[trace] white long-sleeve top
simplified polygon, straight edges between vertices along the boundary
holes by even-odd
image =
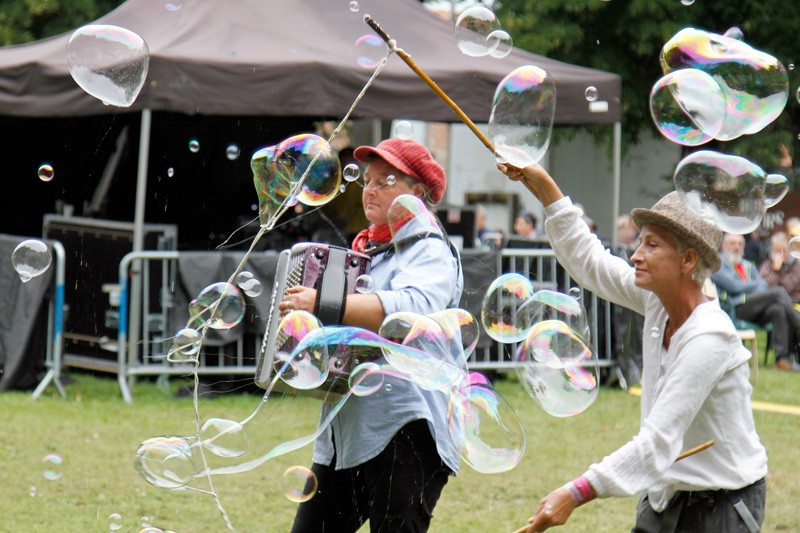
[[[644,315],[642,396],[639,433],[619,449],[591,466],[584,474],[599,497],[630,496],[647,489],[651,506],[657,511],[663,511],[675,492],[742,488],[764,477],[767,472],[767,454],[756,432],[752,412],[748,361],[751,354],[742,344],[730,319],[715,300],[699,305],[672,337],[669,349],[663,348],[663,334],[668,316],[659,298],[653,293],[635,286],[635,270],[624,260],[610,254],[581,219],[581,211],[566,197],[546,207],[546,231],[558,260],[578,283],[603,298]],[[698,445],[710,439],[716,443],[710,448],[675,463],[677,456],[684,450]]]

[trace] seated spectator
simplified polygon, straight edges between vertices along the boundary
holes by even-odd
[[[758,265],[766,259],[766,247],[759,237],[758,233],[756,230],[745,236],[744,258]]]
[[[726,233],[722,241],[721,251],[722,267],[710,277],[717,287],[721,307],[729,313],[734,313],[737,318],[763,325],[772,324],[772,343],[776,356],[776,367],[782,370],[788,370],[794,367],[790,358],[795,349],[795,334],[800,331],[800,313],[795,308],[787,290],[780,286],[769,287],[760,274],[755,264],[743,258],[744,239],[742,235]]]
[[[778,232],[771,237],[769,257],[761,263],[758,271],[769,287],[779,286],[785,288],[795,305],[800,301],[800,262],[789,251],[789,239],[786,233]]]

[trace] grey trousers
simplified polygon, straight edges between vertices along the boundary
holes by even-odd
[[[728,490],[693,492],[677,492],[665,510],[659,513],[652,509],[645,492],[637,506],[637,518],[632,533],[754,533],[760,530],[765,514],[766,488],[765,481],[761,479],[753,484],[738,490]]]

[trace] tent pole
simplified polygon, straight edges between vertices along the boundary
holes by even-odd
[[[133,239],[133,252],[141,252],[144,247],[144,224],[146,200],[147,180],[152,113],[150,109],[146,108],[142,110],[141,121],[135,207]],[[133,262],[131,270],[132,274],[129,297],[129,322],[127,326],[128,336],[128,368],[135,365],[138,358],[138,347],[141,324],[141,269],[142,264],[141,259]],[[133,385],[131,379],[129,377],[129,386]]]
[[[616,225],[620,210],[621,173],[621,121],[616,121],[613,126],[613,166],[612,170],[613,174],[612,187],[612,232],[611,237],[612,247],[616,249],[617,243]]]

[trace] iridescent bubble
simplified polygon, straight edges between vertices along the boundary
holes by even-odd
[[[69,39],[66,50],[71,76],[82,89],[105,104],[128,108],[133,104],[145,82],[149,64],[149,51],[146,42],[137,34],[129,30],[111,25],[87,25],[76,30]]]
[[[366,362],[360,364],[353,369],[348,379],[349,387],[353,394],[360,397],[368,396],[378,391],[384,385],[384,373],[379,365],[373,362]]]
[[[699,151],[689,155],[678,164],[674,174],[674,185],[686,206],[703,219],[729,233],[748,234],[757,228],[766,212],[765,196],[766,174],[760,167],[741,157],[710,151]]]
[[[281,483],[284,495],[291,501],[296,503],[300,503],[308,501],[316,494],[318,485],[317,479],[314,473],[309,469],[303,466],[292,466],[285,471]]]
[[[685,6],[689,6],[693,4],[695,0],[681,0],[681,4]]]
[[[733,26],[724,32],[724,37],[739,40],[743,40],[744,35],[741,29],[737,26]]]
[[[589,339],[589,320],[581,302],[569,295],[549,290],[541,290],[536,292],[518,308],[517,313],[530,318],[531,324],[544,321],[558,321],[567,325],[584,339]],[[576,356],[583,357],[583,350]]]
[[[496,58],[503,58],[509,55],[513,49],[513,40],[509,33],[503,30],[494,30],[486,37],[487,45],[490,51],[489,55]]]
[[[46,163],[41,165],[38,169],[38,176],[40,180],[44,182],[48,182],[52,180],[54,176],[54,168],[48,163]]]
[[[757,133],[781,114],[788,100],[789,83],[787,70],[775,57],[752,48],[742,41],[692,28],[684,28],[664,45],[661,54],[661,63],[664,73],[686,68],[693,68],[701,70],[712,76],[725,94],[726,112],[722,128],[715,138],[719,140],[730,140],[745,134]]]
[[[122,522],[122,517],[120,513],[113,513],[108,516],[109,526],[109,531],[118,531],[123,527]]]
[[[47,271],[52,261],[52,255],[47,245],[43,241],[32,239],[21,242],[12,253],[11,259],[12,265],[22,282],[25,283]]]
[[[317,317],[305,311],[292,311],[283,317],[278,327],[276,352],[273,362],[273,367],[283,382],[294,388],[302,390],[309,390],[318,388],[327,379],[330,369],[330,360],[326,333]]]
[[[573,416],[585,410],[595,401],[598,393],[598,381],[596,359],[590,347],[583,337],[565,323],[557,320],[545,320],[534,325],[530,330],[525,342],[519,346],[517,354],[518,363],[517,374],[523,386],[530,396],[549,414],[559,417]]]
[[[476,318],[469,312],[463,309],[457,308],[451,308],[428,315],[441,325],[443,332],[447,335],[451,345],[454,343],[463,351],[463,362],[466,367],[466,361],[473,352],[478,342],[480,335],[480,326]],[[459,362],[460,357],[453,357],[454,361]],[[451,353],[456,351],[451,348]]]
[[[727,111],[725,95],[721,87],[709,74],[697,69],[681,69],[669,73],[656,82],[650,93],[650,114],[659,130],[669,141],[688,146],[695,146],[708,142],[721,132]]]
[[[253,180],[259,200],[259,218],[262,226],[268,226],[274,224],[276,216],[287,202],[294,184],[300,176],[296,176],[292,173],[279,173],[275,164],[276,146],[260,148],[253,155],[251,159],[251,169],[253,173]]]
[[[481,314],[481,320],[486,333],[493,339],[499,342],[508,343],[518,342],[524,339],[533,323],[534,318],[532,306],[522,306],[530,299],[534,292],[532,283],[524,276],[514,273],[502,274],[492,282],[484,295]]]
[[[387,215],[387,219],[391,232],[397,259],[398,268],[403,271],[414,272],[420,264],[443,265],[454,261],[449,242],[440,222],[434,213],[428,209],[424,201],[420,198],[407,194],[403,194],[396,197],[390,206]],[[386,177],[386,185],[394,184],[396,178],[392,175]],[[423,238],[411,238],[420,235],[426,236]]]
[[[795,236],[790,239],[789,244],[789,251],[792,256],[796,258],[800,259],[800,236]]]
[[[171,362],[191,362],[195,361],[201,345],[201,335],[197,330],[190,328],[183,328],[177,332],[173,340],[172,346],[166,358]]]
[[[393,387],[391,383],[387,383],[386,385],[385,383],[384,390],[387,392],[391,392],[393,388]]]
[[[161,436],[149,439],[143,442],[136,451],[135,466],[137,470],[147,482],[159,488],[177,489],[184,488],[201,469],[202,461],[198,456],[193,445],[196,441],[196,437]]]
[[[580,300],[582,296],[582,289],[579,287],[571,287],[568,292],[569,296],[574,299],[576,300]]]
[[[556,87],[552,77],[539,67],[529,65],[515,69],[500,82],[494,94],[492,109],[488,127],[490,137],[494,146],[498,163],[508,163],[519,168],[523,168],[539,161],[544,155],[550,143],[556,100]]]
[[[480,473],[490,474],[506,472],[517,466],[521,460],[525,449],[525,434],[521,422],[505,399],[489,387],[467,382],[461,389],[451,394],[448,407],[448,427],[452,440],[460,449],[461,458],[475,470]]]
[[[55,453],[51,453],[44,456],[42,460],[44,467],[43,475],[45,479],[53,481],[62,478],[62,466],[63,460],[61,456]]]
[[[385,184],[387,186],[391,186],[395,184],[396,182],[396,178],[397,177],[392,174],[391,174],[386,177]]]
[[[359,276],[356,280],[356,291],[360,293],[367,294],[374,292],[375,288],[375,284],[373,278],[370,276],[365,274]]]
[[[353,182],[359,179],[361,172],[360,168],[357,164],[351,163],[344,167],[342,174],[345,181],[349,183]]]
[[[287,177],[288,182],[293,184],[299,181],[305,175],[297,200],[305,205],[314,206],[322,205],[328,202],[336,196],[341,182],[341,170],[339,160],[330,144],[321,137],[311,134],[302,134],[288,138],[278,145],[274,160],[275,172]]]
[[[210,452],[220,457],[231,458],[239,457],[245,454],[248,448],[248,439],[246,431],[242,424],[233,420],[222,418],[209,418],[202,426],[200,431],[201,441],[204,447]]]
[[[492,10],[484,6],[473,6],[463,11],[456,20],[454,36],[458,47],[463,54],[473,57],[479,57],[487,55],[491,52],[492,46],[497,47],[497,39],[488,39],[493,32],[501,29],[500,23]]]
[[[226,155],[227,159],[232,161],[238,159],[241,152],[239,146],[232,144],[226,147]]]
[[[176,12],[179,11],[182,7],[182,3],[176,2],[167,2],[165,3],[165,7],[168,11],[172,12]]]
[[[167,174],[170,178],[174,176],[174,172],[175,174],[174,168],[170,167],[167,170]]]
[[[784,176],[779,174],[768,174],[766,178],[766,182],[764,194],[764,198],[766,207],[769,208],[779,203],[786,195],[789,192],[790,186],[788,179]]]
[[[263,291],[263,286],[260,280],[254,276],[250,271],[240,271],[237,275],[235,280],[236,284],[242,291],[246,295],[253,298],[258,297]]]
[[[658,338],[660,335],[660,329],[656,326],[655,326],[651,328],[650,333],[651,337],[654,338]]]
[[[349,4],[349,10],[354,13],[358,12],[360,8],[358,3],[356,0],[352,0]]]
[[[373,34],[367,34],[360,37],[356,40],[354,45],[356,62],[360,67],[371,69],[377,67],[386,56],[388,51],[386,43],[379,37]]]
[[[585,99],[590,102],[595,102],[598,98],[598,91],[596,87],[592,86],[588,86],[585,90]]]
[[[166,533],[161,529],[157,527],[151,526],[142,527],[144,528],[139,531],[139,533]]]
[[[151,528],[152,526],[151,521],[152,523],[152,521],[151,517],[147,516],[142,516],[140,519],[139,523],[140,527],[145,528]],[[157,529],[159,528],[154,528]]]
[[[198,153],[200,149],[200,145],[199,141],[195,139],[191,139],[188,144],[188,146],[189,150],[193,153]]]
[[[414,129],[413,125],[410,121],[406,120],[399,120],[395,122],[393,128],[393,136],[402,139],[410,139],[414,133]]]
[[[191,302],[189,308],[191,323],[197,327],[206,324],[210,328],[220,330],[230,329],[239,324],[244,317],[245,303],[243,296],[235,285],[224,282],[218,282],[203,289],[196,299]]]

